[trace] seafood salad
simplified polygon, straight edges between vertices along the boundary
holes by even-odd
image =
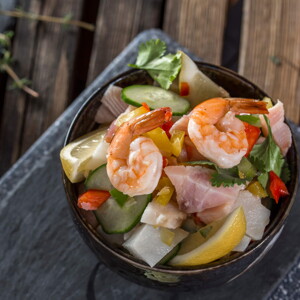
[[[234,98],[223,88],[208,78],[186,54],[180,51],[175,54],[166,54],[166,44],[159,40],[150,40],[140,46],[136,63],[129,66],[147,71],[153,81],[153,85],[133,85],[122,88],[111,84],[105,92],[95,118],[96,122],[101,124],[98,129],[83,136],[67,145],[61,150],[60,157],[65,174],[71,182],[78,185],[82,192],[79,196],[77,206],[95,216],[93,224],[99,233],[114,247],[118,247],[151,266],[167,264],[176,267],[186,267],[208,264],[236,252],[244,252],[252,242],[262,239],[274,207],[289,194],[286,184],[290,176],[288,163],[285,157],[292,143],[290,128],[284,123],[284,104],[278,100],[275,105],[269,98],[260,99]]]

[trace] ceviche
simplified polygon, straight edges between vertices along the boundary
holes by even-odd
[[[227,91],[208,78],[186,54],[180,51],[165,55],[167,45],[159,40],[150,40],[140,46],[136,64],[129,65],[134,68],[146,70],[154,81],[153,85],[133,85],[122,88],[112,85],[106,90],[94,120],[102,124],[99,128],[70,143],[61,150],[61,162],[66,175],[72,183],[81,185],[85,190],[79,195],[77,205],[84,210],[93,212],[98,222],[97,231],[110,243],[152,266],[162,264],[185,267],[210,263],[232,253],[245,251],[251,242],[261,240],[270,220],[271,208],[289,194],[286,184],[289,180],[289,167],[285,158],[292,141],[290,129],[284,122],[284,110],[282,102],[273,103],[269,98],[259,99],[232,98]]]

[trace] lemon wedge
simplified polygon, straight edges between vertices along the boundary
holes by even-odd
[[[99,144],[103,141],[106,130],[101,129],[89,133],[75,140],[67,145],[62,149],[60,153],[60,157],[63,169],[65,173],[71,182],[74,183],[82,181],[84,178],[84,173],[86,172],[86,168],[85,168],[92,157],[95,150]]]
[[[192,266],[209,263],[224,256],[233,250],[240,242],[244,236],[246,231],[246,221],[243,209],[241,206],[234,210],[234,211],[224,218],[209,224],[199,230],[195,233],[191,234],[183,241],[179,253],[168,263],[173,266]]]

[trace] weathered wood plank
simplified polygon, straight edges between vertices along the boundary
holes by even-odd
[[[163,0],[129,0],[125,1],[121,0],[105,0],[100,1],[100,5],[97,22],[97,26],[88,77],[88,82],[91,82],[95,78],[130,41],[133,37],[141,31],[149,28],[160,27],[161,23],[161,17],[163,6]]]
[[[256,83],[275,99],[281,99],[285,104],[286,115],[291,120],[299,124],[300,120],[300,58],[300,1],[296,0],[244,0],[244,11],[241,46],[239,72],[251,80]]]
[[[16,161],[19,156],[20,148],[20,143],[22,135],[22,131],[25,114],[27,96],[22,92],[11,90],[7,87],[12,84],[12,80],[8,80],[4,101],[1,121],[0,144],[0,155],[1,159],[0,170],[0,174],[4,173],[12,163]],[[31,78],[31,66],[34,60],[34,42],[36,37],[37,23],[19,19],[17,23],[14,41],[13,56],[16,62],[14,66],[15,71],[22,77]],[[36,13],[40,13],[41,7],[41,2],[37,0],[33,0],[31,1],[23,1],[22,5],[23,9]]]
[[[173,0],[167,0],[163,28],[167,33],[181,44],[206,61],[217,64],[221,63],[224,30],[226,18],[228,1],[226,0]]]
[[[20,76],[32,79],[34,89],[39,92],[40,96],[37,100],[21,92],[13,91],[6,91],[0,138],[1,156],[1,163],[0,172],[6,170],[43,132],[64,110],[71,100],[70,96],[74,74],[74,63],[79,29],[74,27],[66,28],[58,24],[48,23],[39,23],[26,20],[18,20],[13,49],[13,55],[17,63],[15,67],[16,71]],[[71,12],[74,19],[80,19],[83,0],[73,1],[72,0],[62,1],[56,0],[44,2],[37,0],[24,0],[22,4],[23,10],[46,15],[60,16],[62,17]],[[8,84],[11,84],[10,79]]]

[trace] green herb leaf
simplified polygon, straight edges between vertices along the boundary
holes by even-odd
[[[123,207],[127,200],[129,196],[124,194],[118,190],[116,189],[114,189],[110,191],[111,196],[114,198],[121,208],[122,207]]]
[[[251,115],[235,115],[236,118],[240,119],[240,120],[256,127],[261,127],[261,123],[260,119],[258,115],[253,114]]]
[[[259,145],[255,145],[252,150],[250,154],[250,160],[256,167],[262,171],[262,164],[264,164],[263,172],[274,171],[280,177],[281,170],[284,163],[284,160],[279,147],[278,147],[273,138],[269,120],[266,116],[264,116],[268,129],[269,134],[263,143]]]
[[[239,185],[246,184],[247,180],[245,179],[241,179],[238,174],[238,169],[239,168],[235,167],[228,169],[223,169],[216,167],[216,172],[212,174],[211,181],[212,185],[218,187],[222,186],[227,187],[231,187],[235,184]]]
[[[265,190],[268,182],[269,176],[269,175],[266,171],[265,173],[261,173],[258,177],[259,178],[257,178],[260,183],[264,188]]]
[[[140,45],[137,59],[136,64],[129,64],[129,66],[134,68],[146,70],[153,79],[159,83],[162,88],[167,89],[169,88],[173,81],[177,76],[180,70],[181,66],[181,55],[180,53],[164,55],[166,50],[166,45],[162,40],[156,39],[158,40],[150,40]]]

